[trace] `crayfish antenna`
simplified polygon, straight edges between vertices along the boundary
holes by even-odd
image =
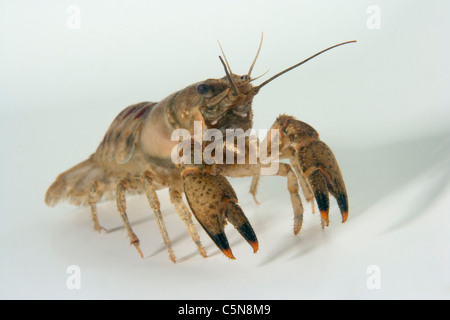
[[[262,83],[258,86],[253,88],[256,92],[257,91],[270,82],[285,73],[305,63],[319,55],[327,51],[337,47],[340,46],[351,43],[358,42],[355,40],[351,40],[353,41],[348,41],[334,45],[323,50],[298,63],[278,73]]]

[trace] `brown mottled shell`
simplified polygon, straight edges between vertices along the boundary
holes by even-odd
[[[101,162],[106,162],[115,161],[120,164],[125,164],[130,160],[133,154],[136,143],[139,138],[139,134],[143,121],[156,103],[154,102],[143,102],[129,106],[126,108],[115,118],[94,155],[94,160]]]

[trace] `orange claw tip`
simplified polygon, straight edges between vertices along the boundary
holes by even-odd
[[[258,241],[253,241],[255,242],[249,242],[253,249],[253,253],[256,253],[258,251],[259,247]]]
[[[323,210],[325,211],[320,211],[322,219],[325,221],[327,226],[329,225],[328,211],[327,211]]]
[[[228,249],[222,249],[221,251],[229,258],[233,260],[237,259],[234,257],[230,248],[226,248]]]
[[[348,211],[343,211],[342,214],[342,223],[346,222],[346,221],[348,217]]]

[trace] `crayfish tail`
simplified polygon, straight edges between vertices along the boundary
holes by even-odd
[[[105,173],[104,171],[91,156],[91,157],[59,175],[53,183],[48,189],[45,195],[45,203],[49,206],[54,206],[60,202],[66,200],[75,205],[84,205],[88,204],[89,194],[93,183],[102,179]]]

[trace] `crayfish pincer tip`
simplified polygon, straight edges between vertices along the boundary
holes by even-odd
[[[255,242],[250,242],[250,246],[251,245],[253,249],[253,253],[256,253],[258,251],[259,247],[258,241],[253,241]]]
[[[343,211],[342,214],[342,223],[345,223],[347,221],[348,215],[348,211]]]
[[[229,259],[234,260],[236,259],[232,253],[231,249],[229,248],[227,249],[222,249],[222,251]]]
[[[321,212],[320,210],[321,216],[323,220],[326,224],[326,226],[329,226],[329,214],[327,210],[322,210]]]

